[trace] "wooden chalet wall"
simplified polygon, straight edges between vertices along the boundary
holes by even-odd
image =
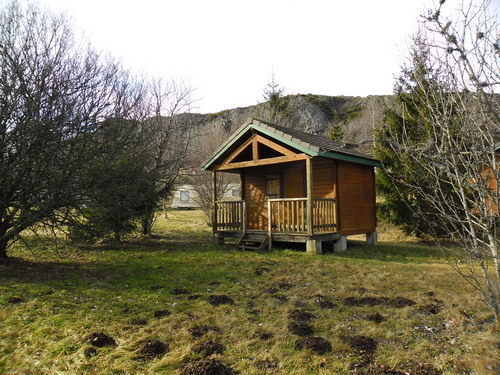
[[[340,161],[337,162],[338,184],[338,206],[340,230],[340,235],[359,234],[374,232],[376,227],[375,184],[375,176],[373,167],[364,165]]]

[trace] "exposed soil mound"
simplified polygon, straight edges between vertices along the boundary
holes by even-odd
[[[315,300],[315,304],[320,308],[323,309],[333,309],[338,306],[334,303],[326,299],[323,298],[319,298]]]
[[[350,306],[369,306],[382,305],[394,307],[398,308],[402,308],[407,306],[411,306],[416,304],[416,302],[406,298],[402,297],[389,298],[387,297],[348,297],[343,300],[343,304]]]
[[[410,369],[409,373],[412,375],[441,375],[442,373],[443,372],[437,369],[431,364],[427,364],[423,363],[425,364],[420,364],[416,365]]]
[[[213,359],[202,359],[200,360],[190,361],[183,366],[180,371],[180,375],[231,375],[235,372],[229,367],[228,367],[221,362],[217,360]]]
[[[24,302],[24,300],[22,298],[18,297],[9,297],[7,300],[7,302],[12,304],[16,304]]]
[[[143,326],[147,325],[148,321],[146,319],[140,318],[133,318],[128,321],[129,324],[139,326]]]
[[[221,332],[220,328],[216,326],[212,325],[202,325],[200,326],[195,326],[188,329],[188,330],[194,338],[198,338],[204,335],[210,331],[215,332]]]
[[[279,301],[280,302],[286,302],[288,301],[288,297],[284,296],[286,295],[279,294],[275,294],[271,296],[273,297],[272,298]]]
[[[173,295],[184,295],[189,294],[191,293],[187,290],[183,288],[176,288],[169,292]]]
[[[275,294],[278,293],[279,290],[275,287],[271,287],[267,289],[266,292],[271,294]]]
[[[402,297],[397,297],[388,300],[387,305],[390,306],[398,308],[402,308],[407,306],[411,306],[416,304],[416,302],[412,300]]]
[[[255,309],[248,311],[248,314],[253,315],[259,315],[261,314],[261,310],[257,309]]]
[[[225,304],[234,304],[234,303],[233,299],[226,295],[209,295],[207,301],[214,306],[217,306]]]
[[[256,335],[259,339],[263,341],[267,341],[273,338],[274,336],[274,334],[270,332],[259,332],[261,333],[257,333],[257,335]]]
[[[87,342],[91,345],[95,347],[100,347],[98,348],[110,346],[112,347],[116,346],[116,341],[110,336],[102,332],[92,332],[86,337],[85,341]]]
[[[138,354],[138,359],[148,360],[160,357],[168,352],[168,348],[166,344],[159,340],[149,340],[142,342],[138,345],[136,349]]]
[[[288,281],[284,282],[282,282],[278,284],[279,289],[288,290],[292,289],[295,285],[292,283]]]
[[[386,320],[386,318],[378,313],[373,313],[375,314],[370,314],[366,316],[366,320],[372,321],[376,323],[380,323]]]
[[[427,304],[418,307],[418,311],[423,313],[426,314],[433,315],[437,314],[441,311],[442,307],[440,305],[436,304]]]
[[[206,357],[207,357],[214,354],[219,354],[223,353],[226,349],[225,345],[216,342],[210,341],[206,341],[208,342],[199,343],[193,346],[192,349],[193,352],[198,353]]]
[[[359,335],[354,336],[348,336],[342,337],[342,341],[349,345],[356,351],[361,354],[370,354],[374,353],[377,348],[377,342],[373,339],[365,336]]]
[[[296,322],[309,323],[315,319],[316,319],[316,317],[313,313],[306,311],[298,310],[294,310],[289,313],[289,317],[290,319],[295,321]]]
[[[256,268],[254,272],[256,274],[254,275],[260,276],[266,272],[270,272],[271,270],[269,268],[265,267],[259,267],[257,268]]]
[[[96,354],[97,356],[97,351],[96,347],[92,346],[89,346],[84,349],[83,353],[86,358],[90,358],[95,356]]]
[[[154,316],[157,318],[160,318],[165,317],[171,315],[171,312],[168,310],[158,310],[154,312]]]
[[[265,360],[260,360],[255,362],[255,364],[254,364],[257,369],[263,371],[271,369],[275,369],[279,367],[279,362],[267,359],[263,359]]]
[[[332,346],[330,342],[321,337],[311,336],[313,337],[303,337],[299,339],[296,343],[296,349],[299,350],[304,349],[308,349],[318,354],[322,355],[332,350]]]
[[[300,322],[291,322],[288,326],[288,328],[289,332],[298,336],[304,337],[305,336],[311,336],[314,332],[314,330],[309,324]]]
[[[192,294],[194,295],[190,295],[186,298],[189,300],[194,300],[198,299],[202,297],[202,295],[198,294]]]

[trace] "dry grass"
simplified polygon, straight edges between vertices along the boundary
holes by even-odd
[[[236,251],[232,246],[217,247],[211,243],[210,233],[199,211],[170,211],[168,220],[161,219],[156,226],[157,238],[147,240],[136,238],[117,248],[96,247],[87,249],[59,248],[59,253],[43,258],[21,249],[16,250],[17,259],[0,267],[0,373],[11,374],[83,374],[178,373],[184,363],[201,358],[201,354],[192,352],[193,345],[211,340],[225,345],[225,351],[211,356],[243,374],[349,374],[366,356],[350,346],[344,338],[362,335],[374,339],[378,344],[370,362],[407,372],[418,363],[429,363],[446,374],[494,374],[500,370],[499,341],[491,315],[477,294],[447,265],[443,255],[434,248],[413,242],[383,242],[374,250],[354,241],[346,254],[316,256],[297,250],[284,249],[261,253]],[[295,309],[311,312],[317,317],[310,324],[315,334],[331,342],[332,352],[320,355],[296,348],[297,336],[289,332],[290,314]],[[153,359],[140,359],[139,347],[147,340],[160,340],[168,346],[168,352]],[[116,339],[116,347],[94,348],[84,340],[90,333],[102,331]],[[348,297],[362,298],[377,297],[380,304],[354,306],[346,302]],[[209,295],[228,295],[235,303],[212,306],[208,301]],[[386,301],[402,296],[415,302],[413,306],[395,307]],[[198,338],[193,337],[193,328],[208,327],[205,334]],[[386,319],[379,323],[366,319],[377,312]],[[172,314],[156,319],[154,312],[167,309]],[[335,308],[322,308],[319,300],[335,303]],[[171,294],[176,287],[186,289],[190,294]],[[429,313],[429,305],[436,306],[437,314]],[[262,370],[263,363],[271,367]]]

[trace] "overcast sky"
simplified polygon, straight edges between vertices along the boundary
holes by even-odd
[[[184,80],[196,89],[196,112],[207,113],[235,107],[252,105],[262,100],[262,91],[274,71],[277,82],[284,87],[286,94],[308,94],[363,96],[374,94],[392,94],[394,74],[398,73],[409,35],[416,30],[419,17],[424,11],[425,5],[433,5],[433,0],[253,0],[249,1],[231,0],[38,0],[40,6],[58,12],[64,11],[74,20],[76,31],[83,31],[98,49],[104,50],[122,61],[125,67],[151,75]],[[446,7],[456,9],[462,0],[447,0]],[[500,0],[491,0],[495,8],[500,10]]]

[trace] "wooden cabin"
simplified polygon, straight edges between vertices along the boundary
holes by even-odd
[[[237,239],[239,248],[271,248],[273,242],[305,242],[307,251],[322,253],[323,242],[332,242],[335,251],[345,251],[347,235],[366,234],[368,245],[375,245],[377,224],[375,200],[375,180],[374,167],[381,167],[380,162],[352,149],[345,148],[340,144],[321,136],[315,135],[254,119],[250,119],[227,140],[201,168],[212,171],[213,191],[216,191],[216,173],[238,173],[241,179],[242,200],[229,202],[213,200],[213,231],[217,243],[223,243],[225,238]]]

